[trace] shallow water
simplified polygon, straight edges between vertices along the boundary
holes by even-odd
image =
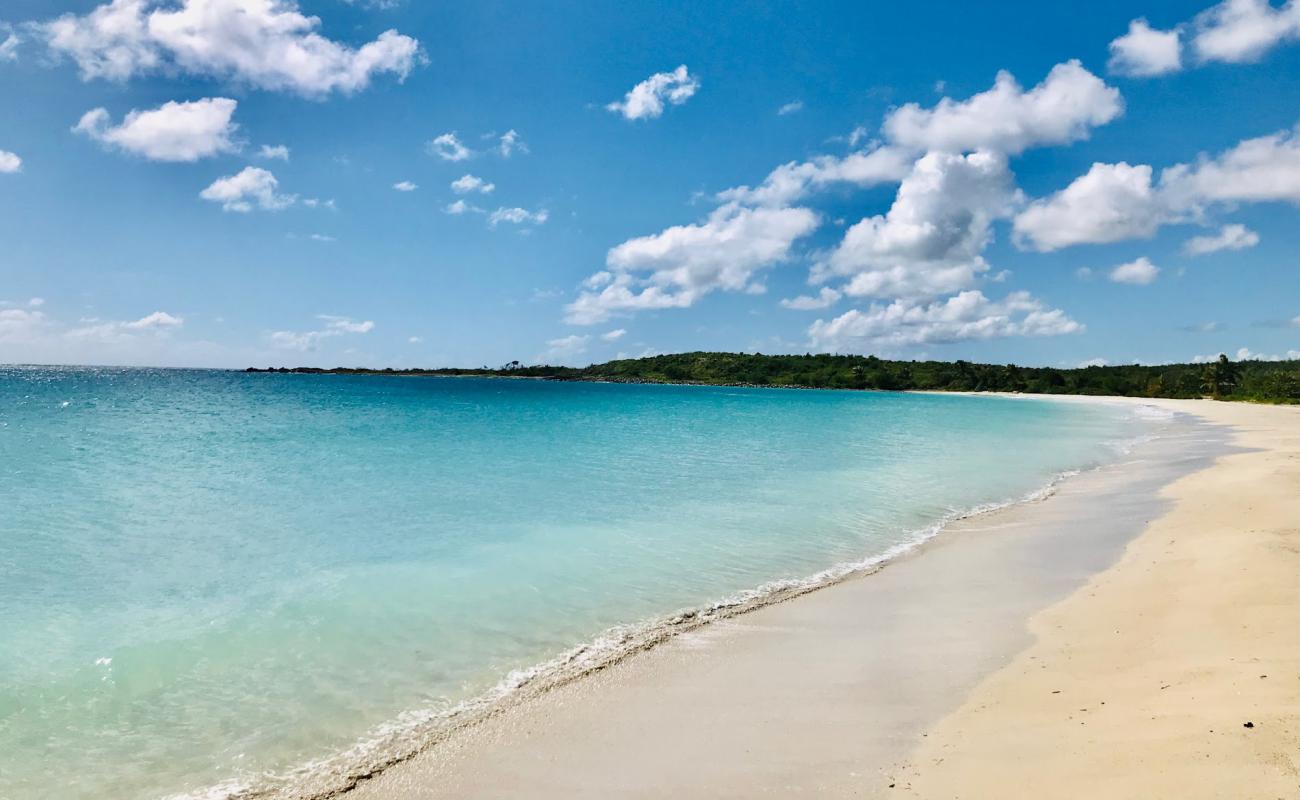
[[[1024,497],[1062,472],[1107,462],[1147,424],[1124,408],[995,398],[456,379],[272,375],[206,371],[2,368],[0,389],[0,798],[157,797],[249,785],[343,750],[398,721],[446,709],[613,627],[704,605],[769,582],[797,578],[896,549],[958,511]]]

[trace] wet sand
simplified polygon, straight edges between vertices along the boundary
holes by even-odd
[[[1231,419],[1198,420],[1206,408],[1230,408],[1226,404],[1150,402],[1187,412],[1156,441],[1140,446],[1124,462],[1069,479],[1053,497],[960,522],[926,545],[877,572],[689,633],[584,678],[519,703],[356,786],[351,798],[533,797],[875,797],[907,792],[924,797],[1004,797],[1011,782],[967,791],[955,754],[970,753],[970,708],[983,705],[981,720],[992,719],[980,694],[1025,665],[1028,654],[1045,643],[1041,620],[1078,601],[1152,539],[1152,521],[1182,512],[1171,484],[1210,474],[1234,474],[1234,460],[1257,454],[1228,455]],[[988,769],[994,776],[1024,766],[1014,747]],[[1120,599],[1103,627],[1145,611]],[[1007,718],[977,736],[999,738],[1023,723]],[[1261,408],[1266,417],[1300,422],[1295,409]],[[964,760],[970,766],[991,757],[986,749]],[[1219,613],[1230,621],[1236,610],[1229,606]]]

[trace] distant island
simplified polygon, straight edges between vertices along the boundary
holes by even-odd
[[[796,355],[695,352],[611,361],[579,368],[511,362],[500,367],[413,369],[330,368],[248,368],[246,372],[353,375],[514,377],[554,380],[860,390],[978,391],[1174,398],[1214,397],[1219,399],[1290,403],[1300,403],[1300,361],[1230,361],[1225,355],[1211,363],[1093,366],[1068,369],[973,363],[965,361],[897,361],[868,356],[816,354]]]

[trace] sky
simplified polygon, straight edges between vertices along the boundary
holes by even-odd
[[[1300,1],[1126,2],[740,3],[425,2],[421,0],[7,0],[0,8],[0,362],[185,366],[496,366],[512,361],[578,364],[678,351],[829,352],[1054,366],[1300,356]]]

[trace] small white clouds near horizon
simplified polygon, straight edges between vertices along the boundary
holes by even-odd
[[[0,174],[12,174],[20,172],[22,168],[23,162],[22,158],[12,152],[0,149]]]
[[[1179,71],[1182,67],[1180,33],[1177,29],[1166,31],[1153,29],[1145,19],[1140,18],[1131,21],[1128,32],[1110,43],[1111,56],[1107,68],[1111,73],[1133,77],[1150,77]]]
[[[545,362],[558,360],[563,361],[575,358],[585,353],[590,337],[586,335],[573,334],[568,336],[547,340],[547,350],[538,358]]]
[[[716,290],[756,293],[764,290],[757,278],[759,271],[787,259],[794,242],[812,232],[819,225],[818,215],[806,208],[747,208],[731,202],[713,211],[703,223],[670,227],[658,234],[630,239],[607,251],[606,268],[587,278],[578,297],[565,308],[568,323],[583,325],[601,323],[614,315],[642,310],[687,307],[703,296]]]
[[[315,351],[323,340],[350,334],[366,334],[374,329],[375,324],[372,320],[356,321],[349,317],[321,314],[316,317],[325,323],[323,327],[313,330],[300,332],[283,330],[270,332],[267,336],[270,344],[278,349],[293,350],[302,352]]]
[[[223,210],[228,212],[247,213],[255,208],[277,212],[297,202],[297,195],[283,195],[278,192],[279,182],[271,172],[262,168],[249,166],[234,175],[219,178],[199,194],[201,198],[208,201],[221,203]]]
[[[101,107],[86,112],[72,130],[100,143],[152,161],[189,162],[239,150],[241,146],[232,138],[239,126],[231,120],[237,108],[237,100],[219,97],[185,102],[170,101],[154,109],[129,111],[119,125],[113,125],[108,111]]]
[[[321,97],[333,92],[351,93],[366,88],[376,75],[388,73],[403,81],[420,58],[418,41],[390,29],[356,49],[320,35],[320,18],[302,14],[294,0],[111,0],[80,16],[71,12],[33,26],[55,56],[67,56],[77,63],[83,81],[99,78],[118,81],[155,73],[182,73],[204,78],[222,79],[270,91],[290,91],[309,97]]]
[[[404,180],[393,184],[392,187],[395,191],[406,193],[412,192],[418,189],[418,185],[408,180]]]
[[[1223,226],[1217,234],[1192,237],[1183,244],[1183,251],[1187,254],[1193,256],[1204,255],[1224,250],[1238,250],[1247,249],[1255,246],[1261,241],[1258,233],[1240,224],[1229,224]]]
[[[1108,272],[1108,279],[1113,282],[1134,285],[1149,285],[1156,280],[1161,270],[1146,257],[1140,257],[1133,261],[1118,265]]]
[[[267,160],[282,160],[286,162],[290,160],[290,148],[285,145],[274,145],[276,146],[262,144],[258,152],[258,157]]]
[[[488,222],[490,226],[495,227],[502,223],[518,225],[528,224],[535,225],[543,225],[549,218],[549,212],[544,209],[533,211],[518,207],[500,207],[489,215]]]
[[[866,346],[893,349],[922,345],[948,344],[1020,336],[1034,337],[1066,335],[1083,332],[1085,327],[1058,309],[1051,308],[1024,291],[1013,292],[1000,301],[991,300],[978,290],[968,290],[946,299],[927,304],[901,299],[886,305],[874,304],[866,310],[853,309],[829,321],[818,320],[809,327],[810,345],[817,350],[843,352]]]
[[[1300,350],[1291,349],[1282,354],[1268,354],[1255,352],[1246,347],[1240,347],[1235,353],[1235,361],[1279,361],[1300,360]],[[1212,354],[1201,354],[1193,357],[1190,363],[1211,363],[1218,360],[1221,353],[1217,352]]]
[[[667,104],[681,105],[693,96],[699,88],[698,80],[689,74],[687,66],[683,64],[671,72],[657,73],[637,84],[627,92],[623,100],[609,103],[605,106],[606,110],[616,113],[630,121],[661,117]]]
[[[794,100],[779,107],[776,113],[779,116],[784,116],[796,113],[800,111],[804,108],[804,104],[802,100]]]
[[[1098,357],[1086,360],[1078,363],[1076,368],[1080,369],[1084,369],[1092,367],[1101,367],[1108,366],[1110,362],[1108,359]]]
[[[472,193],[489,194],[495,190],[495,184],[488,182],[477,176],[468,173],[451,182],[450,187],[452,191],[458,194],[468,194]]]
[[[438,135],[428,143],[429,152],[444,160],[455,162],[466,160],[471,157],[472,153],[459,139],[455,132],[449,132]]]
[[[981,149],[1016,155],[1032,147],[1068,144],[1088,138],[1091,128],[1106,124],[1123,114],[1124,106],[1120,93],[1083,67],[1077,59],[1055,65],[1041,83],[1026,92],[1010,72],[1000,71],[992,88],[960,102],[944,96],[934,107],[927,109],[916,103],[908,103],[890,112],[882,127],[887,139],[894,144],[920,151],[964,152]]]

